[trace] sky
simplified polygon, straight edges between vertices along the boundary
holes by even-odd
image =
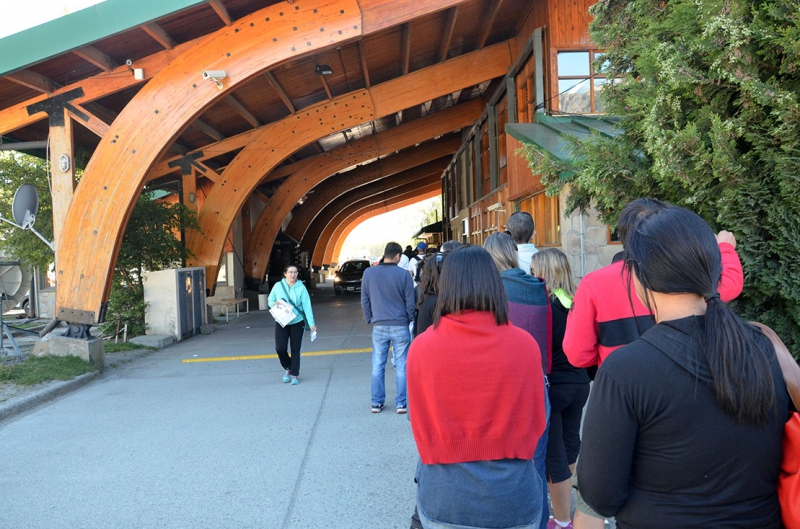
[[[0,16],[0,38],[5,37],[24,30],[99,3],[106,0],[2,0],[2,16]]]

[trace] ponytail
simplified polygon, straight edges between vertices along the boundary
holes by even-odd
[[[722,302],[718,294],[709,298],[707,302],[704,349],[713,380],[716,398],[721,408],[739,423],[749,423],[757,425],[765,425],[769,420],[770,411],[776,407],[775,389],[770,363],[766,354],[757,343],[753,332],[726,304]]]
[[[770,411],[776,409],[775,389],[769,357],[771,350],[760,347],[756,332],[737,317],[729,307],[721,301],[717,288],[721,278],[721,254],[713,232],[705,221],[695,214],[683,208],[669,206],[640,219],[628,235],[626,268],[635,275],[646,291],[645,302],[649,307],[649,291],[663,293],[688,293],[701,296],[706,302],[705,330],[702,342],[713,381],[713,389],[720,407],[738,422],[764,425],[769,421]]]

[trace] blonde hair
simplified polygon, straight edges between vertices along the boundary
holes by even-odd
[[[491,235],[484,241],[484,248],[491,256],[498,270],[501,271],[518,267],[519,264],[516,245],[511,237],[505,233],[499,232]]]
[[[552,299],[555,295],[555,291],[562,289],[569,298],[574,297],[576,287],[573,280],[571,268],[568,257],[563,251],[557,248],[548,248],[539,251],[531,257],[531,274],[544,279],[548,287],[548,291]]]

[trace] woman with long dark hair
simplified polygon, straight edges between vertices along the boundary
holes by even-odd
[[[434,311],[438,298],[438,283],[444,256],[441,252],[428,257],[425,261],[421,273],[420,282],[417,287],[418,291],[416,307],[417,313],[414,328],[414,337],[418,336],[433,324]]]
[[[488,253],[480,247],[467,246],[451,251],[443,265],[433,326],[412,341],[408,359],[408,393],[411,424],[420,459],[417,469],[417,507],[423,526],[427,528],[538,528],[542,515],[542,486],[532,461],[537,442],[545,427],[544,388],[539,347],[529,334],[509,323],[507,302],[498,271]]]
[[[615,516],[618,528],[677,527],[782,527],[776,488],[781,456],[781,441],[790,399],[770,341],[754,327],[740,320],[720,299],[718,289],[722,267],[719,247],[711,228],[695,213],[670,205],[641,219],[627,236],[626,263],[640,301],[653,312],[656,324],[636,341],[613,352],[600,367],[587,409],[577,472],[583,499],[602,516]]]

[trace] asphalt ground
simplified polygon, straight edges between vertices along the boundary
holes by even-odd
[[[394,413],[395,382],[391,365],[387,370],[387,408],[381,414],[370,414],[371,328],[364,323],[357,295],[334,296],[328,283],[310,291],[320,337],[313,344],[305,334],[299,386],[282,383],[283,370],[274,354],[274,323],[267,311],[256,311],[217,325],[214,334],[196,336],[163,349],[116,365],[78,387],[65,389],[61,395],[38,395],[39,400],[9,416],[0,425],[0,528],[130,528],[407,528],[414,503],[413,478],[417,455],[407,416]],[[44,387],[39,394],[63,385],[58,383]]]

